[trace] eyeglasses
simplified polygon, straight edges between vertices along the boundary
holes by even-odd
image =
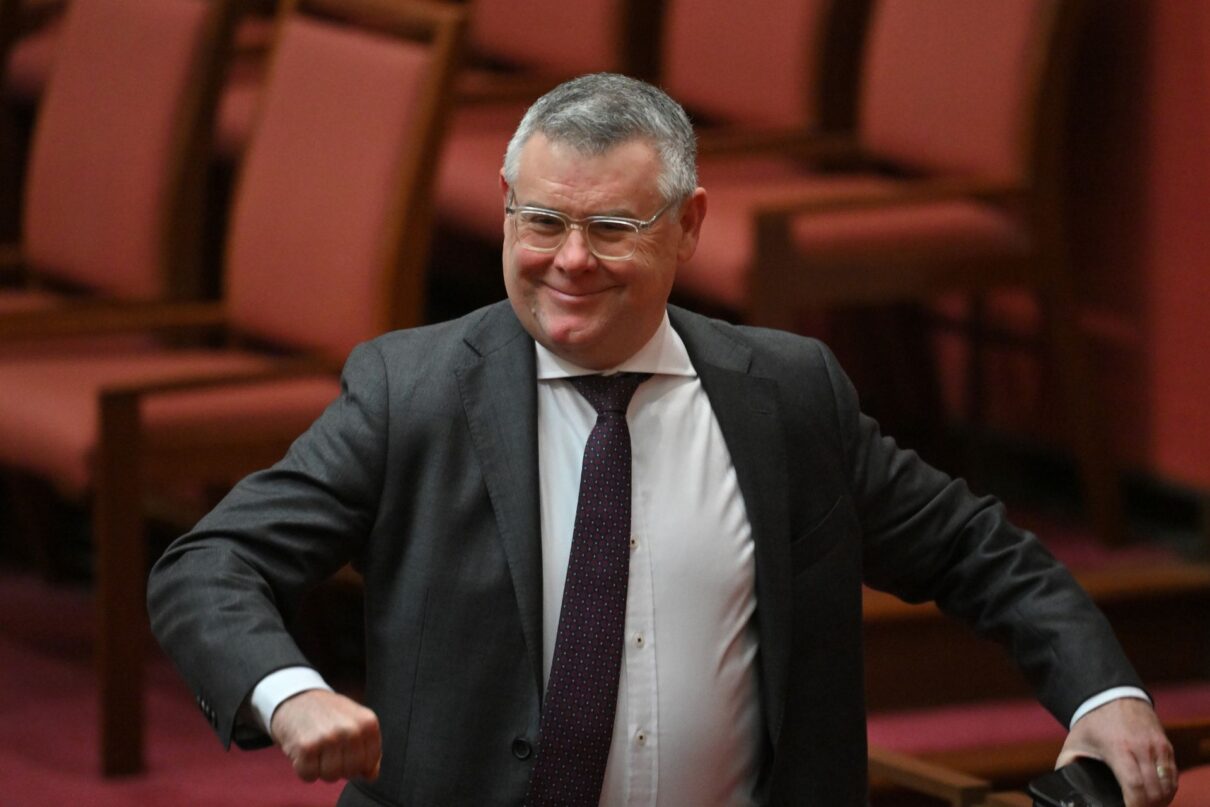
[[[532,206],[514,206],[515,197],[510,196],[510,203],[505,209],[505,214],[511,216],[517,241],[528,250],[544,253],[556,252],[564,244],[571,229],[580,229],[584,234],[590,252],[598,258],[606,260],[624,260],[633,256],[637,249],[641,233],[650,228],[661,215],[671,207],[672,202],[668,202],[647,220],[601,215],[573,219],[560,212]]]

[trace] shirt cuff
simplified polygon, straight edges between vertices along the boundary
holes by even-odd
[[[315,689],[333,691],[318,672],[311,667],[294,666],[281,669],[269,674],[256,685],[249,699],[253,718],[264,732],[268,735],[273,714],[278,706],[287,699],[302,692]]]
[[[1152,704],[1151,698],[1141,689],[1131,686],[1121,686],[1112,688],[1090,698],[1079,707],[1073,715],[1069,724],[1069,731],[1083,717],[1093,710],[1111,701],[1126,698],[1131,698],[1143,700]]]

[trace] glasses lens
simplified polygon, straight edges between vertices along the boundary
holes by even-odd
[[[639,235],[639,229],[629,222],[604,220],[591,222],[587,228],[587,237],[594,252],[600,257],[622,259],[630,257],[635,251]]]
[[[541,250],[550,250],[557,249],[564,239],[567,227],[566,222],[557,216],[539,211],[527,210],[517,210],[514,218],[518,239],[524,245]]]

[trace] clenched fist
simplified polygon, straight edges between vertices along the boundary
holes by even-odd
[[[282,702],[273,713],[270,729],[271,736],[290,760],[299,778],[310,783],[318,778],[331,783],[345,778],[362,777],[372,780],[378,776],[381,759],[381,738],[378,719],[373,712],[347,697],[325,690],[306,690]]]

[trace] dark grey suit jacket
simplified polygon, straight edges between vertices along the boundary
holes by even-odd
[[[346,787],[341,805],[519,805],[524,796],[537,736],[541,698],[541,589],[534,345],[505,302],[443,324],[389,334],[356,348],[345,367],[342,394],[274,468],[252,475],[162,557],[152,573],[149,601],[155,632],[188,681],[223,742],[255,745],[267,739],[237,722],[237,711],[258,680],[278,668],[308,663],[283,627],[282,615],[306,588],[352,559],[366,576],[367,704],[381,718],[384,756],[380,780]],[[729,446],[752,527],[756,552],[760,687],[766,735],[758,803],[857,806],[867,801],[860,606],[863,581],[912,601],[934,599],[946,610],[1007,645],[1046,707],[1064,723],[1084,699],[1110,686],[1140,684],[1099,612],[1035,538],[1007,524],[1002,507],[897,448],[859,409],[855,393],[826,348],[809,338],[721,323],[672,307],[671,321],[687,347]]]

